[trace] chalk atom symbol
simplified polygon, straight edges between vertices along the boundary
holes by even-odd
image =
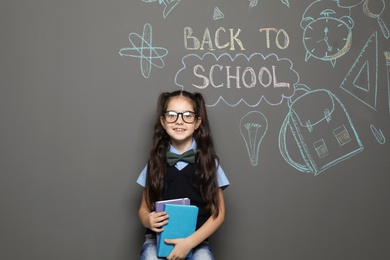
[[[122,57],[124,56],[138,58],[140,59],[140,67],[142,74],[144,78],[148,78],[150,75],[152,65],[162,69],[165,65],[163,58],[168,54],[168,50],[164,48],[160,47],[152,47],[152,28],[150,24],[146,23],[144,27],[142,36],[136,33],[129,33],[129,41],[133,47],[123,48],[118,52]],[[139,45],[135,44],[138,43]]]

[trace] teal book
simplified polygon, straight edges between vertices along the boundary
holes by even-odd
[[[171,239],[184,238],[189,236],[195,232],[198,213],[198,207],[191,205],[165,204],[165,210],[169,216],[168,223],[163,227],[164,231],[160,233],[159,241],[158,246],[158,257],[167,257],[173,249],[175,245],[168,244],[163,241],[166,239]],[[192,256],[192,249],[187,257],[188,258]]]
[[[164,211],[165,205],[166,204],[174,204],[189,205],[190,203],[190,199],[188,198],[180,198],[176,199],[166,200],[157,201],[155,204],[156,212],[160,212]],[[159,245],[159,241],[160,233],[156,233],[157,249]]]

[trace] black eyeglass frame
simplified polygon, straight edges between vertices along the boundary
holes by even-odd
[[[197,119],[197,113],[196,113],[192,111],[188,111],[178,112],[171,110],[167,110],[169,111],[165,111],[162,115],[164,116],[164,120],[169,123],[174,123],[178,120],[179,116],[180,114],[182,118],[182,119],[185,123],[190,124],[194,123]],[[175,120],[171,121],[167,120],[167,119],[166,115],[170,113],[175,113],[176,115],[176,116]],[[185,116],[186,113],[194,114],[193,121],[190,122],[186,121]]]

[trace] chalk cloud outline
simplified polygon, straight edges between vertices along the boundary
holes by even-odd
[[[267,61],[272,58],[279,63],[283,63],[283,66],[288,63],[288,69],[291,74],[295,79],[290,82],[290,93],[287,95],[284,93],[281,94],[279,100],[276,102],[271,102],[262,93],[255,102],[250,102],[241,97],[240,97],[235,101],[232,102],[227,100],[223,95],[219,95],[219,97],[207,104],[205,104],[209,107],[213,107],[217,105],[221,102],[223,102],[227,105],[233,107],[237,106],[242,103],[250,107],[255,107],[259,105],[263,100],[270,105],[275,106],[280,105],[284,100],[294,96],[295,90],[295,86],[299,83],[300,77],[297,71],[293,67],[293,63],[290,59],[286,58],[279,58],[276,54],[272,53],[265,56],[260,53],[252,53],[249,57],[242,53],[238,53],[233,57],[228,53],[223,53],[218,56],[211,52],[207,52],[200,56],[196,54],[189,54],[185,55],[182,59],[182,63],[183,67],[180,68],[176,74],[174,80],[175,84],[183,89],[187,89],[182,82],[186,82],[186,84],[191,85],[191,82],[186,81],[180,79],[180,76],[189,69],[187,66],[186,60],[190,59],[191,63],[194,63],[190,58],[195,58],[199,60],[199,61],[203,61],[207,58],[213,58],[216,62],[222,59],[227,59],[231,62],[230,66],[235,61],[240,58],[244,60],[249,63],[253,59],[257,57],[261,58],[263,61]],[[200,89],[196,88],[196,92],[209,92],[206,90]],[[224,64],[226,67],[226,63],[221,63]],[[211,97],[207,94],[208,98]]]

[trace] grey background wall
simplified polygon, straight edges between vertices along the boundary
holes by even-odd
[[[231,185],[225,192],[227,214],[225,223],[211,239],[216,259],[383,259],[389,256],[390,229],[389,188],[390,179],[389,60],[390,43],[386,29],[390,24],[390,5],[380,0],[358,1],[245,1],[104,1],[100,0],[50,1],[2,0],[0,6],[0,172],[0,259],[137,259],[142,243],[144,230],[136,217],[142,189],[134,182],[147,160],[156,100],[160,92],[183,89],[205,93],[218,154]]]

